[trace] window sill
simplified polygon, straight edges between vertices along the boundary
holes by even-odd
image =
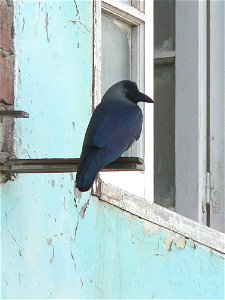
[[[206,246],[219,252],[223,257],[225,254],[225,234],[208,227],[176,213],[170,210],[160,206],[154,203],[150,203],[145,199],[129,193],[124,190],[109,184],[104,183],[101,179],[97,179],[92,189],[92,195],[97,197],[101,200],[110,204],[120,209],[130,213],[143,219],[158,225],[162,227],[170,230],[196,242]]]

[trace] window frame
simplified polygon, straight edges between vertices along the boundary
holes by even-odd
[[[225,59],[224,52],[225,46],[224,33],[225,27],[220,27],[222,21],[224,25],[225,4],[221,3],[197,1],[187,8],[183,2],[176,1],[176,34],[175,41],[180,40],[176,45],[175,51],[157,53],[154,58],[156,64],[175,63],[175,99],[183,99],[179,104],[176,100],[176,130],[175,144],[176,162],[176,205],[175,210],[178,214],[183,215],[202,224],[210,226],[217,230],[224,230],[224,198],[225,193],[224,186],[225,170],[224,149],[218,147],[225,144],[225,135],[223,129],[225,125],[224,97],[225,93],[224,88],[224,73]],[[101,90],[98,86],[101,86],[101,50],[100,46],[101,20],[101,4],[96,0],[94,4],[94,40],[93,44],[94,52],[93,76],[94,80],[93,89],[93,108],[100,102],[95,100],[100,98]],[[149,39],[148,53],[145,46],[145,64],[149,63],[153,70],[153,46],[153,40]],[[145,73],[145,85],[147,94],[151,94],[153,90],[153,77],[151,73]],[[101,186],[108,187],[101,179],[95,182],[93,194],[101,197],[104,193]],[[146,36],[152,36],[153,20],[153,2],[148,1],[144,4],[150,5],[152,14],[146,21],[150,25],[147,30]],[[153,172],[147,168],[144,173],[149,172],[145,179],[145,187],[151,178],[153,184]],[[145,158],[146,166],[153,166],[153,153]],[[116,186],[114,193],[111,185],[109,196],[121,200],[116,191]],[[145,194],[144,198],[153,203],[154,198],[153,185],[149,197]],[[152,133],[145,136],[148,140],[146,144],[153,142],[153,126]],[[216,121],[218,114],[220,119],[219,128]],[[186,151],[191,144],[191,154]],[[186,135],[182,128],[188,128]],[[219,199],[213,192],[219,192]],[[218,42],[222,48],[218,52]],[[148,111],[149,114],[153,116],[153,111]],[[218,204],[221,209],[216,211]],[[215,98],[221,100],[215,102]],[[191,56],[191,60],[186,59]],[[219,81],[220,88],[217,87]],[[189,87],[194,85],[194,89]],[[113,1],[104,1],[108,3]],[[185,69],[185,73],[181,69]]]
[[[208,1],[185,2],[175,0],[175,51],[162,51],[156,52],[154,57],[155,65],[175,64],[175,185],[176,193],[174,210],[178,213],[217,230],[224,231],[225,227],[224,213],[225,209],[225,192],[224,188],[225,176],[225,111],[224,106],[225,92],[224,88],[225,72],[225,59],[224,52],[225,46],[224,27],[225,6],[223,2]]]
[[[165,50],[155,52],[154,61],[156,65],[161,65],[174,64],[175,70],[175,155],[175,208],[167,207],[174,210],[178,213],[201,223],[204,223],[206,218],[202,210],[202,204],[205,199],[206,167],[206,154],[207,126],[206,122],[207,106],[207,49],[207,18],[206,2],[197,1],[191,3],[189,2],[175,1],[175,49],[167,51]]]
[[[132,53],[132,60],[137,59],[137,69],[131,67],[132,80],[136,81],[141,91],[142,91],[151,96],[153,93],[153,3],[148,1],[132,1],[132,6],[115,1],[106,0],[102,1],[94,0],[93,3],[93,79],[92,95],[93,93],[92,110],[100,103],[101,99],[101,13],[108,13],[116,18],[133,26],[136,26],[136,29],[133,28],[133,34],[132,39],[137,38],[138,50],[136,54]],[[151,105],[146,105],[144,113],[148,115],[148,120],[145,119],[143,126],[142,135],[145,136],[145,145],[150,145],[147,147],[138,147],[141,149],[137,149],[131,151],[132,156],[141,156],[139,153],[143,153],[143,157],[145,151],[149,153],[149,155],[145,156],[145,172],[135,172],[136,176],[140,176],[140,182],[143,182],[143,191],[142,195],[149,199],[150,202],[153,202],[153,166],[153,153],[153,108],[149,107]],[[148,134],[145,134],[146,128],[148,128]],[[146,12],[148,12],[148,17],[145,17]],[[124,175],[124,181],[128,181],[127,180]],[[138,74],[135,79],[134,74]],[[139,150],[138,155],[136,150]]]
[[[202,205],[205,200],[206,175],[207,127],[207,24],[207,1],[185,2],[176,1],[176,36],[175,91],[175,177],[176,195],[175,199],[176,205],[176,212],[203,224],[205,218]]]
[[[208,6],[208,15],[209,19],[208,23],[209,45],[208,61],[210,73],[208,79],[208,149],[208,180],[207,185],[208,203],[210,207],[208,221],[211,228],[225,232],[225,152],[225,88],[224,84],[225,80],[225,1],[209,1]]]

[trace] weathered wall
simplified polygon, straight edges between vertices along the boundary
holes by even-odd
[[[224,298],[224,259],[209,249],[159,226],[143,220],[101,201],[94,197],[90,198],[86,193],[80,202],[74,203],[73,192],[74,174],[21,174],[14,180],[1,185],[2,256],[1,261],[2,282],[1,289],[1,298],[131,298]],[[40,2],[15,1],[15,23],[16,79],[15,83],[16,107],[29,112],[30,118],[26,120],[17,120],[15,130],[15,147],[17,156],[21,158],[60,157],[79,157],[84,132],[91,113],[92,71],[92,3],[88,1],[44,1]]]
[[[91,113],[92,71],[92,4],[88,1],[14,1],[14,7],[15,15],[14,20],[15,35],[14,46],[16,55],[15,70],[15,108],[27,111],[30,115],[29,119],[16,119],[15,124],[15,149],[17,157],[21,158],[70,157],[79,157],[84,132]],[[1,185],[2,241],[2,298],[18,298],[51,297],[51,293],[57,296],[79,296],[80,279],[74,273],[74,263],[70,249],[75,243],[73,239],[78,217],[73,198],[74,174],[29,174],[19,176],[14,180]],[[55,244],[56,234],[59,238],[59,245]]]

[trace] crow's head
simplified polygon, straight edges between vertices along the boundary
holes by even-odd
[[[117,84],[122,87],[122,90],[125,96],[132,102],[137,104],[139,102],[143,102],[154,103],[154,101],[149,97],[143,93],[142,93],[139,91],[136,83],[132,81],[126,80],[125,80],[116,84],[117,86]]]

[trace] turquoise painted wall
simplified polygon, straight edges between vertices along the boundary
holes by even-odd
[[[86,193],[79,202],[74,203],[73,190],[74,174],[20,174],[14,180],[1,185],[1,208],[2,240],[1,273],[2,277],[1,298],[115,298],[162,298],[201,299],[224,298],[224,260],[210,250],[158,226],[133,216],[95,198]],[[17,56],[16,61],[16,107],[29,112],[31,118],[24,120],[17,120],[15,128],[15,145],[16,155],[21,158],[64,157],[79,157],[83,137],[91,112],[92,74],[92,3],[88,1],[15,1],[15,48]]]

